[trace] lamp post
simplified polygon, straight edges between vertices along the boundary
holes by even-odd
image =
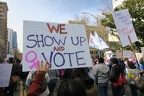
[[[97,17],[92,14],[88,12],[82,12],[82,14],[88,14],[95,18],[97,23],[97,27],[99,25],[98,21],[98,17]],[[98,57],[100,58],[101,57],[101,53],[99,49],[98,50]]]
[[[99,25],[98,21],[98,17],[97,17],[92,14],[88,12],[82,12],[82,14],[88,14],[95,18],[97,23],[97,27]]]

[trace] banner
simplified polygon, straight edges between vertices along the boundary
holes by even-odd
[[[97,43],[98,41],[99,46],[98,49],[101,50],[108,48],[109,48],[109,47],[99,35],[98,37],[98,35],[95,31],[94,34],[94,38],[95,36]]]
[[[90,33],[89,44],[90,47],[99,49],[100,44],[99,43],[94,36]]]
[[[23,71],[36,70],[38,62],[42,60],[51,62],[51,69],[58,69],[73,68],[86,67],[90,67],[91,65],[91,58],[88,43],[87,39],[86,32],[84,25],[76,24],[66,24],[50,23],[42,22],[28,21],[24,21],[23,32]]]
[[[8,87],[9,85],[11,73],[12,68],[12,64],[0,64],[0,87]]]
[[[125,10],[117,11],[112,13],[113,17],[117,30],[119,34],[120,39],[123,47],[128,46],[126,45],[130,45],[130,40],[129,42],[128,36],[129,36],[132,42],[138,41],[134,28],[131,20],[130,15],[128,11],[128,9],[123,9]]]

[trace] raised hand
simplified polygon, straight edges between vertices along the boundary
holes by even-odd
[[[50,64],[47,60],[44,65],[43,59],[40,63],[39,61],[37,73],[40,74],[41,74],[45,75],[48,71],[50,67],[51,63]]]

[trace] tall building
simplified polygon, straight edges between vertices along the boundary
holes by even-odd
[[[8,49],[7,53],[11,55],[12,55],[12,37],[13,29],[8,28]]]
[[[13,29],[8,28],[8,54],[15,56],[16,56],[17,48],[17,35],[16,31],[13,31]]]
[[[7,38],[8,40],[7,35],[7,15],[8,7],[6,2],[1,2],[0,0],[0,56],[5,57],[7,53]]]
[[[18,32],[14,31],[12,33],[12,49],[17,48],[17,33]]]

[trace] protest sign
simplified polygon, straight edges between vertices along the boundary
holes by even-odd
[[[91,60],[89,48],[87,39],[86,35],[86,31],[84,25],[76,24],[66,24],[50,23],[44,22],[28,21],[24,21],[23,32],[23,71],[35,70],[37,69],[37,65],[39,61],[44,60],[44,61],[48,60],[48,62],[51,62],[51,69],[60,69],[71,68],[86,67],[91,66]]]
[[[133,42],[138,41],[134,28],[131,20],[130,15],[128,11],[128,9],[123,9],[125,10],[117,11],[112,13],[113,17],[117,30],[119,34],[120,39],[123,47],[128,46],[126,45],[130,45],[130,41],[128,37],[130,37],[132,43]]]
[[[113,52],[111,51],[106,51],[106,55],[107,59],[109,59],[113,57]]]
[[[126,58],[131,58],[132,56],[132,51],[128,50],[123,50],[123,57]]]
[[[138,62],[142,56],[142,53],[136,53],[137,58]]]
[[[8,87],[9,86],[10,76],[11,76],[12,64],[0,64],[0,87]]]
[[[116,50],[116,58],[122,58],[123,56],[122,50]]]

